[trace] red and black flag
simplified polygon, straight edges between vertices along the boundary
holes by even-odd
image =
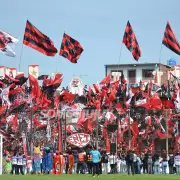
[[[55,56],[56,52],[57,54],[57,49],[55,48],[53,43],[50,38],[45,35],[42,33],[33,25],[27,20],[23,43],[24,44],[44,54],[48,56]]]
[[[172,30],[170,25],[168,21],[166,26],[164,35],[162,43],[163,44],[168,48],[177,54],[180,55],[180,46],[173,31]]]
[[[83,51],[83,49],[80,43],[76,40],[72,38],[66,34],[64,33],[63,39],[62,42],[60,51],[59,55],[63,56],[63,57],[68,59],[69,61],[73,63],[77,63],[77,59],[78,60],[80,56]]]
[[[138,60],[140,58],[141,54],[141,53],[136,37],[134,32],[131,26],[129,21],[128,20],[127,25],[125,29],[124,37],[123,38],[123,42],[132,54],[135,60]]]

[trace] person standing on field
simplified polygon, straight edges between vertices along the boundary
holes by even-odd
[[[99,164],[101,160],[101,155],[99,151],[95,149],[94,149],[89,153],[92,155],[93,169],[93,176],[94,178],[96,173],[98,177],[99,176],[99,172],[100,174],[99,169]]]

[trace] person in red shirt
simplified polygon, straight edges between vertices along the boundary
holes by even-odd
[[[74,163],[74,157],[72,153],[73,152],[70,152],[68,158],[69,170],[69,174],[72,174],[72,171]]]
[[[55,155],[53,157],[53,173],[56,174],[61,174],[61,158],[59,152],[57,151]]]

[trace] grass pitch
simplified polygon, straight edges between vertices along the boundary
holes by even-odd
[[[180,178],[180,176],[176,175],[139,175],[131,176],[118,174],[112,175],[111,174],[105,175],[101,175],[98,177],[92,177],[92,176],[87,174],[83,175],[79,174],[80,175],[66,175],[62,174],[64,175],[23,175],[25,176],[19,175],[4,175],[0,176],[0,179],[5,180],[89,180],[93,179],[104,180],[179,180]]]

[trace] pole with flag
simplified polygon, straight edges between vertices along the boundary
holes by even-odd
[[[131,148],[131,134],[130,121],[130,108],[128,111],[128,139],[129,147],[129,151]]]
[[[99,144],[98,140],[99,142],[99,134],[98,136],[99,132],[99,119],[98,121],[99,114],[99,110],[96,110],[96,149],[98,149]]]

